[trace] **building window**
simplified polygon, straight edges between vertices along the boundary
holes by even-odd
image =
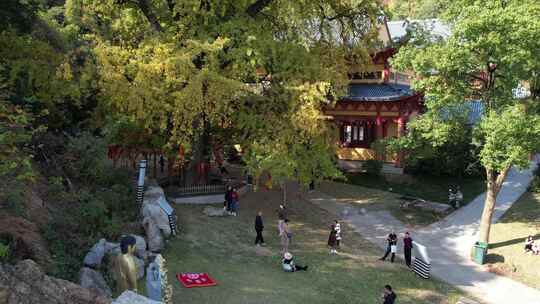
[[[343,133],[342,135],[343,143],[349,146],[360,146],[365,145],[368,143],[364,141],[366,140],[366,136],[365,132],[366,130],[364,125],[345,124],[343,127]]]
[[[351,143],[352,139],[352,126],[350,125],[346,125],[344,128],[344,142],[347,143]]]

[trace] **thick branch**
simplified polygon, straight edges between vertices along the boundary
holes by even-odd
[[[499,192],[506,177],[511,167],[512,166],[508,166],[502,170],[497,176],[496,180],[495,181],[496,193],[498,193]]]
[[[254,18],[266,7],[273,1],[271,0],[258,0],[252,4],[246,9],[246,13],[253,18]]]
[[[155,31],[160,32],[162,31],[162,28],[157,17],[152,10],[150,5],[149,0],[136,0],[135,2],[136,4],[141,10],[152,26]]]

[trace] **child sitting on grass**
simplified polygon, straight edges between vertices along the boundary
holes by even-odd
[[[308,266],[304,266],[296,265],[294,262],[292,254],[286,251],[282,260],[282,267],[285,272],[293,272],[303,270],[303,271],[307,271],[308,270]]]

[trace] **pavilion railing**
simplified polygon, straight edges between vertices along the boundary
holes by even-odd
[[[193,185],[191,186],[179,187],[175,187],[173,191],[171,192],[174,192],[174,196],[182,196],[197,195],[216,194],[220,194],[225,192],[225,185]]]

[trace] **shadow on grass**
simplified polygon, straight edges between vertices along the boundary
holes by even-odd
[[[505,261],[505,260],[504,256],[498,254],[490,253],[491,254],[487,254],[485,260],[486,263],[504,263]]]
[[[492,249],[508,246],[513,245],[519,243],[524,243],[526,238],[529,236],[523,236],[525,237],[516,238],[509,240],[501,242],[495,243],[489,245],[489,248]],[[538,239],[540,236],[540,234],[535,234],[537,235],[533,235],[533,239]]]

